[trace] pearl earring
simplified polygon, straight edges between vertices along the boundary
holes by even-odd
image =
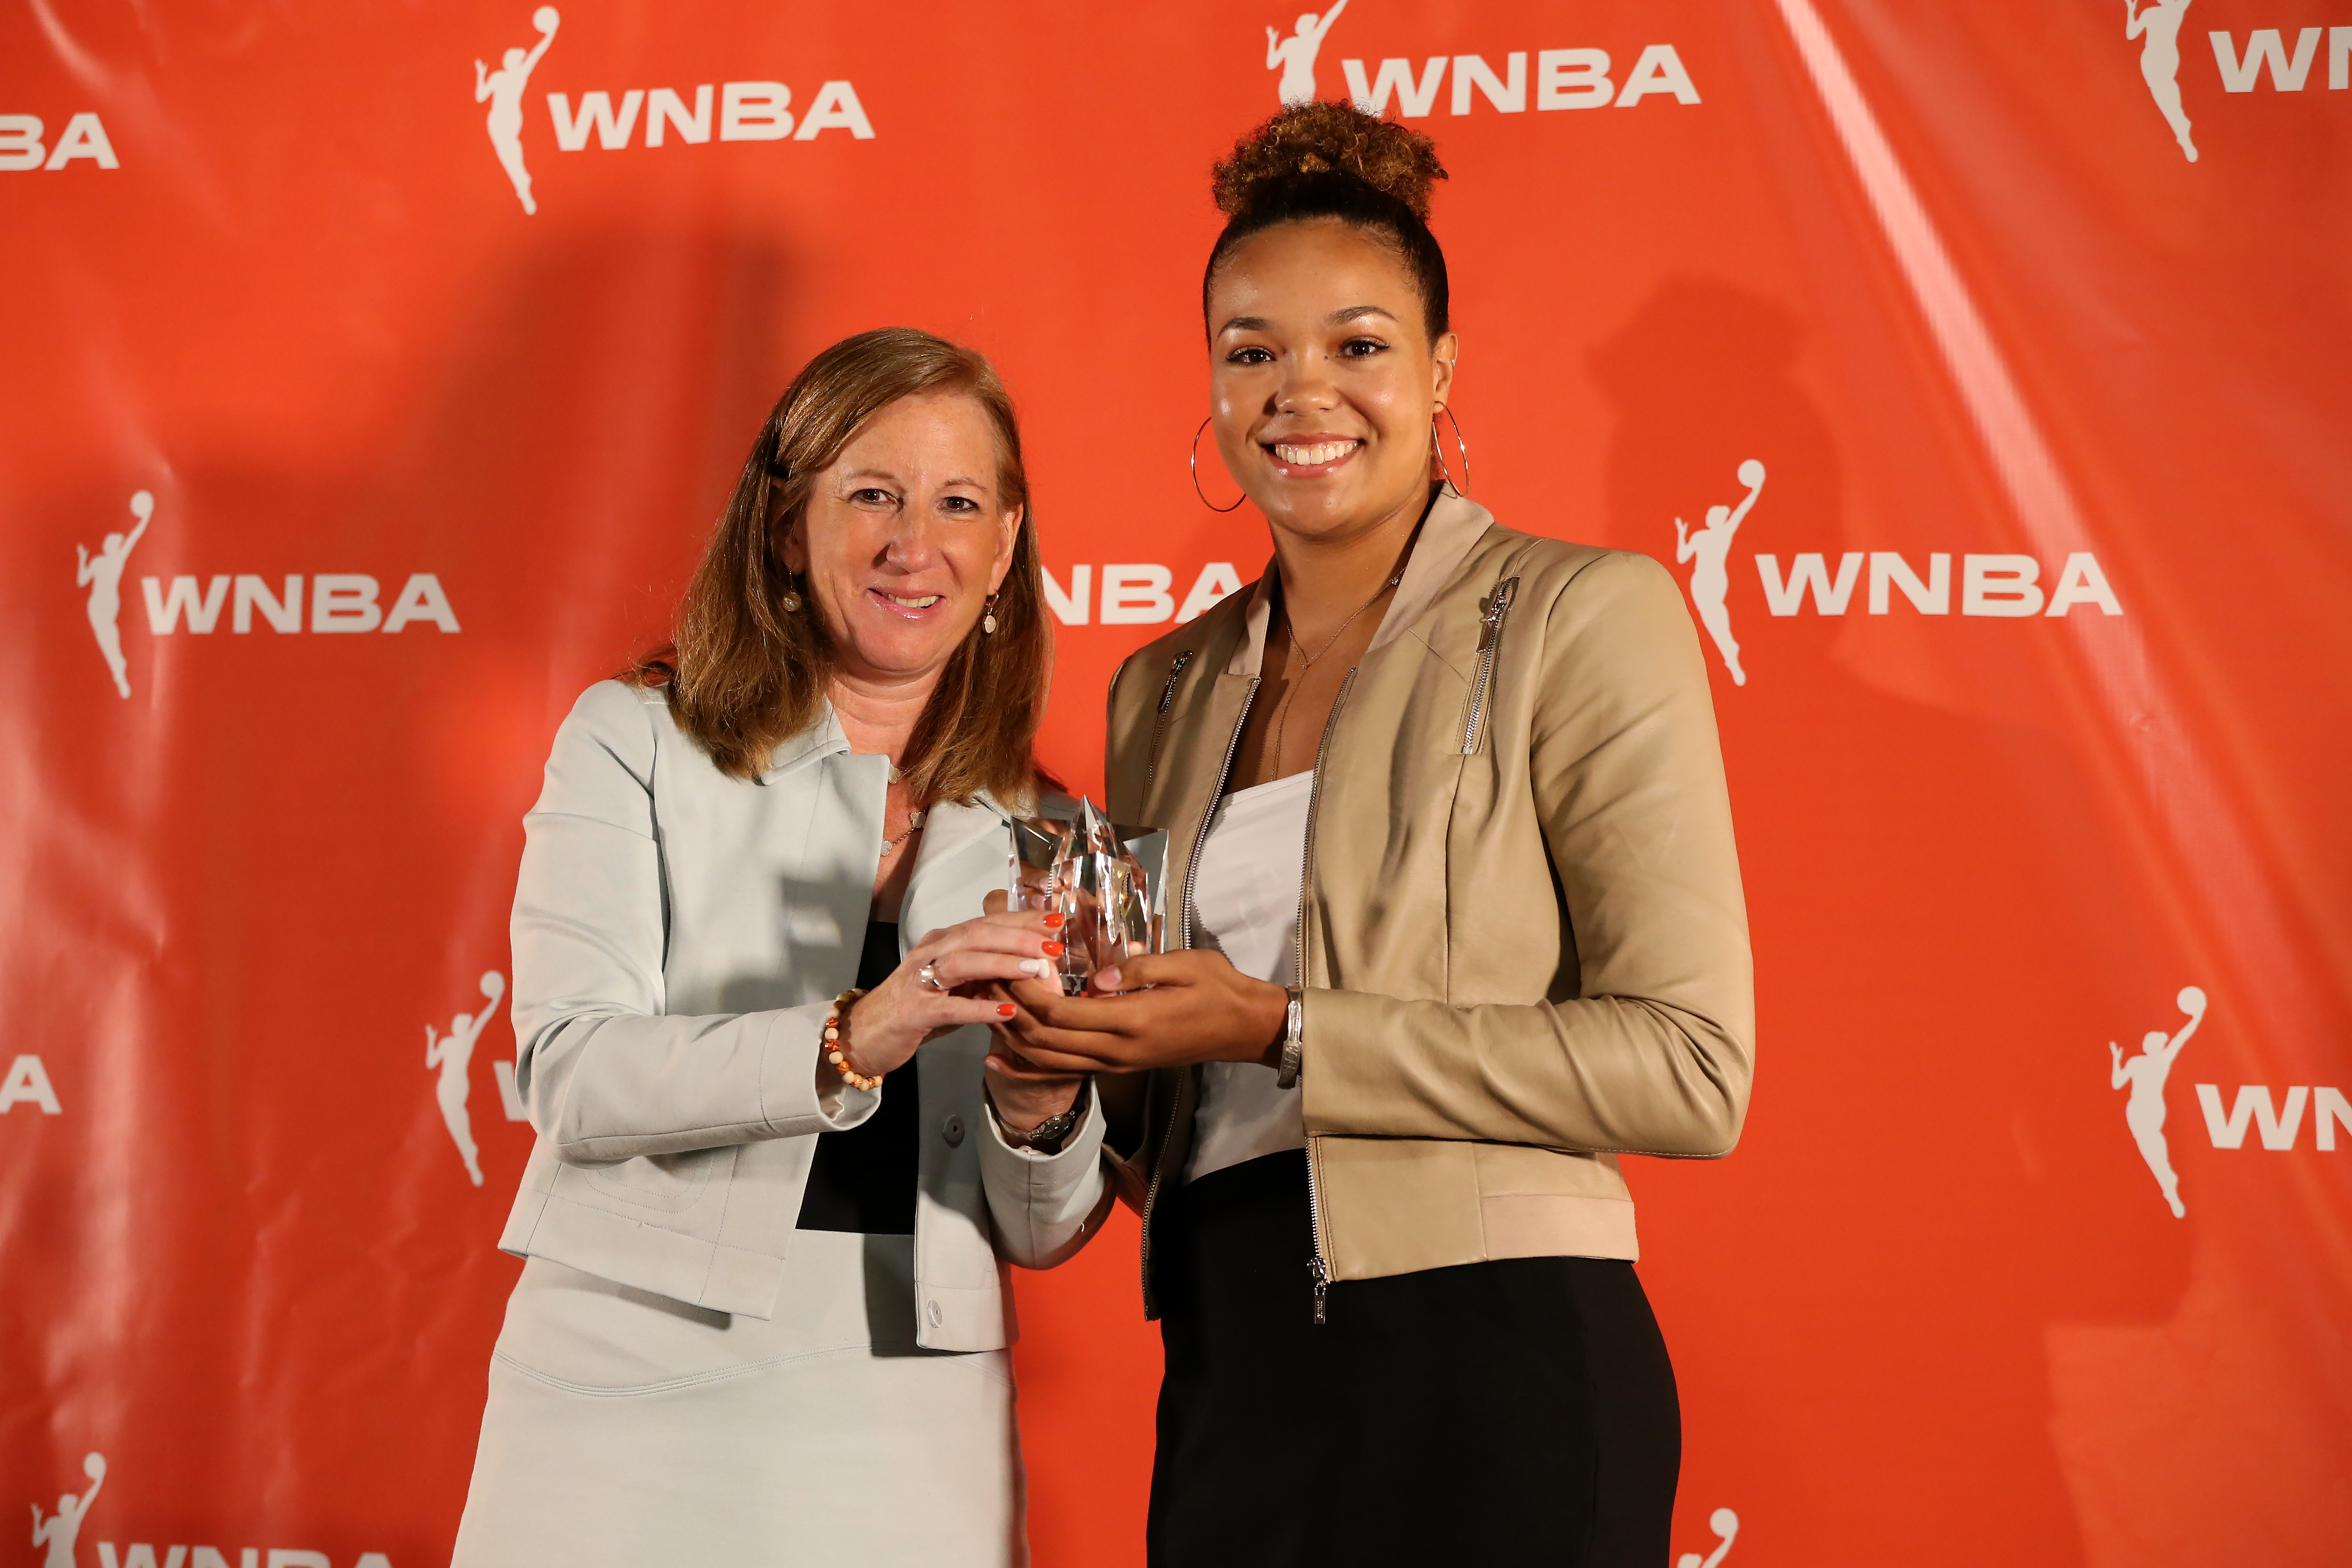
[[[982,622],[982,630],[984,635],[993,635],[997,629],[997,622],[993,610],[999,596],[996,593],[987,595],[986,607]]]

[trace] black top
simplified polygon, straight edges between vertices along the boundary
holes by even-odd
[[[869,1119],[853,1131],[820,1134],[797,1224],[799,1229],[911,1236],[914,1230],[919,1159],[919,1108],[916,1058],[886,1075],[879,1106]],[[856,985],[869,990],[887,977],[899,963],[898,923],[870,921],[866,930]]]

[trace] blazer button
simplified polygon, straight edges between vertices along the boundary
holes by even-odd
[[[941,1133],[944,1140],[950,1147],[960,1146],[965,1135],[964,1124],[960,1115],[951,1113],[945,1117],[941,1124]]]
[[[943,1311],[938,1300],[932,1300],[928,1304],[927,1313],[930,1325],[935,1328],[941,1326],[943,1320]]]

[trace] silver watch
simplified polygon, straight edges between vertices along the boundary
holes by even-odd
[[[1279,1058],[1276,1087],[1285,1089],[1295,1089],[1299,1079],[1303,1063],[1303,991],[1300,986],[1288,987],[1285,1036]]]
[[[1001,1117],[999,1122],[1007,1143],[1015,1148],[1030,1147],[1048,1155],[1058,1152],[1062,1145],[1082,1122],[1088,1109],[1091,1083],[1089,1079],[1084,1082],[1069,1108],[1063,1112],[1047,1119],[1024,1134],[1003,1126]]]

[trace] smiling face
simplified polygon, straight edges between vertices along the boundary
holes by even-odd
[[[1023,508],[1005,504],[1000,493],[999,457],[993,426],[981,403],[961,392],[901,398],[871,418],[817,479],[803,515],[783,543],[784,558],[835,644],[842,675],[855,680],[898,683],[937,674],[977,622],[1011,564]]]
[[[1329,541],[1351,537],[1424,505],[1430,478],[1431,421],[1449,394],[1458,342],[1451,331],[1429,342],[1422,298],[1401,256],[1377,237],[1330,217],[1269,227],[1242,243],[1210,287],[1212,423],[1227,468],[1277,531]]]

